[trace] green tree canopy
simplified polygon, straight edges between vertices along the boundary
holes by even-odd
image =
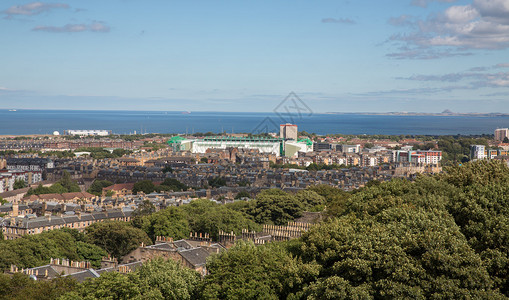
[[[80,192],[81,190],[79,186],[76,182],[72,180],[71,176],[68,172],[64,170],[62,173],[62,178],[58,181],[56,182],[59,184],[68,192]]]
[[[55,299],[73,289],[77,286],[77,282],[69,277],[59,277],[46,281],[35,281],[28,276],[22,273],[16,273],[11,276],[9,275],[0,273],[0,299],[30,299],[51,300]]]
[[[141,180],[143,181],[136,182],[132,190],[133,194],[137,194],[138,192],[142,192],[145,194],[149,194],[155,191],[156,188],[153,182],[149,180]]]
[[[224,205],[217,204],[211,201],[204,199],[198,199],[181,208],[187,212],[188,220],[191,230],[195,232],[209,233],[213,239],[217,239],[219,230],[227,232],[234,232],[240,235],[242,229],[255,230],[261,230],[260,226],[243,213],[232,209]]]
[[[102,195],[103,188],[113,185],[114,184],[110,181],[106,180],[94,180],[94,181],[87,191],[88,192],[90,193],[98,196]]]
[[[302,288],[301,284],[318,275],[318,267],[313,264],[306,265],[294,257],[281,246],[277,244],[262,246],[256,246],[250,242],[239,241],[227,251],[211,257],[207,265],[210,275],[206,276],[201,287],[201,297],[205,299],[284,299],[294,297]]]
[[[234,198],[236,199],[249,198],[250,198],[250,193],[245,190],[241,190],[243,191],[238,192]]]
[[[196,290],[201,279],[199,273],[184,266],[170,259],[166,260],[159,258],[150,261],[142,265],[140,269],[136,271],[137,281],[140,287],[140,292],[145,298],[156,299],[172,299],[176,300],[185,299],[195,299]]]
[[[154,241],[156,236],[162,236],[171,237],[175,239],[181,239],[189,237],[190,230],[187,215],[178,207],[171,206],[150,215],[144,216],[140,221],[136,221],[134,225],[140,228]]]
[[[214,188],[220,187],[222,186],[226,186],[226,180],[222,177],[215,177],[208,180],[208,185]]]
[[[76,300],[80,299],[93,300],[100,299],[113,300],[142,299],[139,285],[136,281],[136,277],[133,275],[127,275],[117,272],[103,272],[101,276],[92,280],[87,280],[81,284],[73,291],[71,291],[59,298],[59,300]]]
[[[137,228],[132,227],[127,223],[120,221],[108,221],[106,222],[100,222],[92,224],[85,229],[87,240],[91,243],[101,247],[114,257],[120,258],[138,247],[143,243],[146,245],[150,245],[151,241],[145,232]]]
[[[301,191],[300,191],[295,194],[295,198],[301,203],[306,210],[311,211],[319,211],[323,210],[324,206],[326,203],[325,198],[317,193],[313,191],[309,190],[303,190]]]
[[[37,188],[33,189],[31,188],[27,191],[26,195],[28,196],[32,195],[51,194],[55,193],[59,194],[73,192],[80,192],[81,190],[79,186],[76,182],[72,180],[70,175],[65,169],[62,173],[62,178],[50,187],[45,187],[40,184]]]
[[[99,278],[88,280],[68,290],[69,291],[58,299],[63,300],[68,300],[87,299],[91,300],[100,299],[109,299],[113,300],[130,299],[148,299],[152,300],[175,299],[196,299],[195,295],[200,279],[200,274],[172,260],[164,260],[159,257],[144,264],[134,272],[128,274],[124,274],[116,272],[103,272]]]
[[[247,212],[249,215],[253,216],[254,220],[259,224],[271,224],[282,225],[301,216],[304,206],[296,197],[278,189],[270,189],[262,192],[257,195],[256,200],[250,201],[250,207]]]
[[[16,179],[14,183],[13,187],[16,191],[16,189],[21,189],[26,187],[27,186],[25,180],[21,179]]]
[[[187,185],[186,185],[182,183],[176,179],[172,178],[167,178],[161,183],[162,184],[158,187],[163,190],[175,191],[173,192],[181,191],[185,191],[188,189]]]
[[[77,240],[69,228],[65,230],[54,230],[45,232],[35,235],[26,235],[19,239],[2,241],[0,243],[0,270],[7,270],[12,263],[20,268],[35,267],[49,263],[50,258],[66,258],[78,261],[89,260],[94,266],[99,266],[101,257],[106,255],[106,252],[99,247]]]

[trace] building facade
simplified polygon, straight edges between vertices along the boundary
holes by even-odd
[[[285,140],[297,140],[298,136],[298,129],[297,125],[286,123],[288,124],[281,124],[280,127],[280,138],[284,139]]]
[[[201,139],[194,140],[192,144],[191,153],[206,153],[208,149],[224,149],[234,147],[232,148],[247,149],[257,149],[261,153],[271,153],[277,156],[283,155],[283,139],[277,138],[253,137],[231,137],[219,136],[217,137],[208,137]]]
[[[88,136],[107,136],[111,134],[111,131],[107,130],[65,130],[64,133],[66,135]]]
[[[500,129],[496,129],[494,133],[495,139],[497,141],[503,141],[506,137],[509,138],[509,128],[498,128]]]
[[[487,157],[486,151],[486,147],[483,145],[471,145],[470,148],[470,159],[473,160],[486,159]]]

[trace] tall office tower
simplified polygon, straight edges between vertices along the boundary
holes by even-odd
[[[498,128],[500,129],[496,129],[494,134],[495,136],[495,140],[498,141],[503,141],[505,137],[508,137],[509,139],[509,128]]]
[[[280,127],[280,138],[282,138],[286,140],[297,140],[298,136],[298,129],[297,125],[295,125],[287,123],[288,124],[281,124]]]

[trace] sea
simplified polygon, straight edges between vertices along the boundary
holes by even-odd
[[[72,129],[91,130],[111,130],[113,134],[168,133],[193,133],[202,132],[253,133],[278,132],[280,124],[288,123],[297,124],[299,130],[323,135],[330,134],[351,134],[416,135],[471,135],[492,134],[496,128],[509,127],[509,117],[498,116],[494,117],[450,116],[413,116],[356,114],[352,113],[344,114],[290,114],[239,112],[200,112],[150,111],[96,111],[74,110],[5,110],[0,110],[0,135],[52,134],[57,130],[61,135],[64,130]]]

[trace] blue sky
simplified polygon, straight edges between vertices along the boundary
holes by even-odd
[[[509,112],[509,0],[487,0],[457,1],[453,0],[341,1],[260,0],[256,1],[177,1],[133,0],[32,2],[3,0],[0,4],[0,108],[141,110],[272,111],[292,90],[315,112],[377,112],[400,111],[438,112],[448,109],[457,112]]]

